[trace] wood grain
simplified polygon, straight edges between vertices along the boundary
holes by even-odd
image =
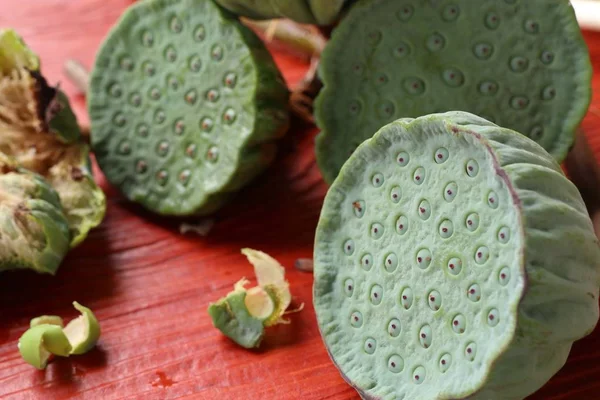
[[[128,203],[98,175],[109,199],[108,215],[102,226],[92,232],[88,240],[70,255],[55,277],[38,276],[27,272],[4,273],[0,278],[0,399],[127,398],[161,399],[174,398],[217,399],[357,399],[355,392],[346,385],[330,361],[320,339],[311,302],[312,275],[294,270],[293,263],[296,258],[311,257],[314,231],[326,187],[321,180],[312,151],[316,130],[297,121],[284,142],[276,164],[250,187],[240,193],[232,204],[218,214],[215,226],[208,237],[181,236],[177,231],[178,222],[155,217]],[[0,26],[14,26],[42,57],[44,71],[52,82],[61,82],[68,94],[75,95],[75,88],[62,76],[62,64],[67,58],[76,57],[89,67],[100,41],[130,0],[37,0],[2,0],[0,8]],[[238,250],[247,246],[267,251],[286,266],[295,304],[306,303],[304,311],[291,315],[292,323],[269,330],[262,349],[255,351],[246,351],[233,344],[212,327],[206,310],[208,303],[225,294],[241,276],[252,276],[252,269]],[[56,360],[44,371],[35,371],[20,359],[15,344],[33,316],[50,313],[70,317],[77,316],[70,304],[74,299],[92,308],[101,322],[103,333],[99,347],[86,355]],[[597,399],[600,387],[600,328],[591,336],[575,344],[566,367],[531,400]],[[307,67],[301,60],[279,52],[276,57],[289,83],[297,82]],[[585,35],[593,54],[596,76],[594,82],[596,111],[600,103],[600,34],[590,33]],[[591,111],[583,126],[594,153],[600,155],[600,114]],[[87,121],[83,97],[74,96],[76,112],[83,122]]]

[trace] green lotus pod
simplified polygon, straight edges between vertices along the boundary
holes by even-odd
[[[560,162],[566,155],[590,103],[592,70],[589,55],[569,0],[438,0],[363,0],[354,5],[336,29],[321,58],[320,73],[324,86],[315,103],[316,121],[322,131],[317,138],[316,149],[318,165],[326,181],[331,183],[348,157],[363,140],[384,125],[398,118],[413,117],[447,111],[467,111],[524,134],[541,145]]]
[[[0,271],[10,269],[23,268],[32,269],[41,273],[54,274],[69,249],[70,236],[67,222],[62,210],[59,198],[55,190],[40,176],[19,167],[15,160],[0,152]]]
[[[246,248],[241,251],[253,265],[258,284],[258,286],[248,289],[244,287],[250,282],[244,278],[236,283],[232,292],[215,303],[211,303],[208,310],[215,327],[228,337],[243,347],[248,348],[259,347],[263,337],[265,327],[290,322],[282,318],[291,301],[291,295],[288,282],[284,279],[285,269],[274,259],[267,254],[256,250]]]
[[[30,328],[32,328],[36,326],[45,324],[50,325],[54,325],[59,326],[62,328],[64,325],[62,318],[58,316],[48,315],[44,315],[39,317],[33,318],[30,322]]]
[[[39,70],[39,59],[27,46],[19,35],[13,29],[0,29],[0,79],[7,75],[11,74],[13,70],[24,68],[31,70]]]
[[[61,327],[56,325],[48,324],[41,324],[31,328],[24,333],[19,340],[18,344],[19,352],[26,362],[38,369],[45,369],[50,357],[54,354],[64,356],[68,356],[71,350],[71,346]]]
[[[323,25],[329,25],[334,23],[338,18],[347,0],[241,0],[215,0],[218,4],[236,14],[258,20],[280,18],[288,18],[297,22],[308,24]]]
[[[344,377],[366,399],[522,399],[537,390],[564,365],[573,342],[592,332],[598,320],[600,248],[581,196],[551,156],[533,140],[468,113],[454,112],[392,122],[362,144],[343,166],[326,197],[316,233],[314,259],[314,304],[321,333],[330,355]]]
[[[83,354],[89,351],[95,346],[101,334],[101,329],[98,321],[92,311],[88,308],[83,306],[77,302],[73,302],[73,306],[81,313],[81,315],[67,324],[64,328],[64,332],[70,343],[72,348],[70,354]]]
[[[159,214],[172,215],[210,214],[223,205],[233,194],[267,167],[274,158],[276,147],[273,141],[283,135],[288,127],[288,90],[272,58],[261,41],[235,18],[209,0],[148,0],[131,6],[112,29],[99,51],[91,77],[89,100],[92,146],[99,164],[108,179],[121,190],[126,197]]]
[[[7,65],[15,67],[10,73],[0,74],[0,151],[15,158],[20,166],[44,176],[53,186],[58,193],[69,224],[72,246],[79,244],[86,236],[90,229],[100,224],[105,214],[105,196],[92,177],[89,166],[89,149],[82,139],[78,125],[67,98],[63,93],[49,86],[39,71],[30,68],[32,64],[25,65],[21,60],[21,52],[31,57],[31,51],[20,41],[21,48],[17,52],[12,44],[15,40],[6,41],[6,34],[0,33],[0,68],[6,71]]]

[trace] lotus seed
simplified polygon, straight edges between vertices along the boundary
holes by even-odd
[[[543,128],[540,126],[535,125],[529,132],[529,137],[534,140],[539,141],[543,135]]]
[[[109,92],[113,97],[118,98],[122,95],[122,91],[120,85],[116,83],[113,83],[109,88]]]
[[[424,81],[418,78],[414,77],[410,78],[408,78],[403,82],[403,86],[407,93],[408,93],[412,95],[419,95],[424,93],[425,91],[425,85]]]
[[[488,312],[487,319],[487,324],[492,327],[494,327],[498,325],[499,321],[499,312],[495,307]]]
[[[185,94],[184,98],[186,103],[190,105],[194,105],[196,103],[197,99],[197,92],[195,89],[191,89]]]
[[[510,269],[507,267],[503,267],[500,271],[498,275],[498,279],[499,283],[503,286],[505,286],[509,283],[511,275]]]
[[[154,43],[154,38],[151,32],[147,31],[143,33],[142,38],[142,44],[147,47],[152,47]]]
[[[177,17],[173,17],[170,22],[169,27],[171,31],[175,33],[179,33],[182,31],[183,27],[181,22]]]
[[[235,73],[231,72],[230,72],[226,74],[224,78],[224,83],[226,87],[233,89],[235,86],[237,82],[237,77]]]
[[[450,367],[452,362],[452,358],[450,354],[446,353],[440,357],[438,366],[440,371],[440,372],[445,373]]]
[[[223,116],[223,121],[228,124],[232,124],[235,121],[236,117],[236,113],[232,108],[228,108],[224,113]]]
[[[381,303],[383,296],[383,290],[381,286],[379,285],[374,285],[371,289],[370,296],[370,300],[373,305],[378,305]]]
[[[361,327],[363,323],[363,319],[362,314],[358,311],[356,311],[352,313],[350,317],[350,323],[352,327],[357,328]]]
[[[202,64],[202,63],[199,57],[197,56],[191,56],[188,63],[189,67],[189,69],[193,72],[199,72],[201,68]]]
[[[431,310],[436,311],[440,309],[442,302],[442,297],[439,291],[435,290],[432,290],[428,295],[427,300],[428,298],[428,304]]]
[[[540,59],[544,65],[551,65],[554,60],[554,53],[553,53],[549,51],[544,51],[541,54]]]
[[[155,114],[154,119],[156,123],[161,124],[165,121],[166,117],[164,111],[160,109],[155,112]]]
[[[399,152],[396,158],[398,164],[402,167],[407,166],[410,160],[410,157],[408,153],[404,151],[400,151],[402,152]]]
[[[191,144],[187,146],[185,151],[186,155],[187,156],[191,158],[195,158],[196,154],[196,146],[195,144]]]
[[[403,215],[399,216],[396,222],[396,232],[401,235],[403,235],[407,232],[409,225],[408,227],[409,222],[407,217]]]
[[[455,182],[451,182],[446,185],[444,189],[443,196],[446,202],[450,203],[454,200],[458,193],[458,186]]]
[[[462,334],[465,332],[466,328],[466,318],[461,314],[456,314],[452,320],[451,326],[453,331],[458,334]]]
[[[378,223],[373,223],[371,226],[370,233],[372,238],[373,237],[374,239],[378,239],[382,237],[384,233],[384,228],[382,224]]]
[[[411,52],[410,46],[405,42],[401,41],[396,46],[393,50],[393,55],[398,58],[402,58],[408,56]]]
[[[465,351],[465,358],[469,361],[474,361],[475,357],[476,357],[477,347],[475,343],[471,342],[466,346]]]
[[[122,112],[117,112],[114,117],[113,120],[114,124],[118,126],[119,127],[123,127],[126,123],[126,119]]]
[[[185,131],[185,124],[183,120],[181,119],[179,119],[175,121],[174,128],[174,133],[179,136],[181,136]]]
[[[360,218],[364,215],[366,206],[365,202],[363,200],[360,200],[353,202],[352,205],[353,212],[356,217]]]
[[[465,225],[468,230],[472,232],[476,231],[478,229],[480,221],[479,214],[475,213],[470,213],[467,217],[465,221]]]
[[[536,22],[532,20],[529,19],[524,22],[524,30],[528,33],[534,34],[539,33],[539,24]]]
[[[431,263],[432,259],[432,255],[430,250],[425,248],[418,250],[416,257],[417,266],[421,269],[427,269]]]
[[[480,301],[481,297],[481,289],[479,285],[477,284],[473,284],[468,288],[467,293],[467,298],[473,302],[477,302]]]
[[[441,50],[445,47],[445,38],[440,34],[436,32],[431,35],[427,40],[427,42],[426,46],[430,52],[437,52]]]
[[[384,182],[384,178],[382,174],[381,173],[377,173],[373,175],[371,179],[371,182],[374,187],[380,187],[382,186]]]
[[[457,276],[455,275],[459,275],[462,270],[462,261],[459,257],[454,257],[449,259],[447,264],[448,272],[452,275]]]
[[[405,5],[397,14],[397,16],[401,21],[406,22],[410,20],[414,13],[414,7],[411,5]]]
[[[191,175],[191,174],[190,170],[186,169],[182,171],[181,171],[179,175],[179,180],[183,185],[187,185],[188,182]]]
[[[118,150],[120,154],[127,155],[131,153],[131,149],[130,145],[128,141],[123,141],[120,145]]]
[[[345,293],[347,297],[351,297],[353,295],[354,289],[354,283],[353,279],[349,278],[347,278],[344,282],[344,293]]]
[[[158,182],[161,186],[165,186],[168,180],[168,172],[165,170],[161,170],[157,173],[156,178]]]
[[[464,74],[459,70],[455,68],[448,68],[443,71],[442,76],[444,81],[448,86],[453,87],[458,87],[464,85]]]
[[[499,229],[497,236],[498,241],[501,243],[505,244],[509,242],[510,238],[510,230],[508,227],[504,226]]]
[[[523,72],[527,70],[529,63],[529,61],[524,57],[519,56],[515,56],[510,59],[510,69],[514,72]]]
[[[165,59],[169,62],[175,62],[177,58],[177,53],[173,46],[168,46],[165,50],[165,55],[164,53]]]
[[[126,71],[132,71],[134,68],[134,63],[131,58],[127,57],[123,57],[122,59],[121,57],[120,65],[121,69],[122,69]]]
[[[141,174],[147,171],[147,163],[143,160],[139,160],[136,164],[136,171]]]
[[[445,6],[442,12],[442,18],[446,21],[451,22],[449,21],[454,21],[458,18],[459,14],[459,9],[458,5],[454,4],[450,4],[446,6]]]
[[[149,95],[149,97],[154,100],[158,100],[160,97],[160,93],[158,89],[159,88],[154,87],[150,90]]]
[[[421,185],[425,180],[425,169],[422,167],[418,167],[413,173],[413,182],[418,185]]]
[[[372,268],[373,264],[373,259],[372,255],[367,253],[368,254],[364,254],[361,259],[361,265],[364,270],[368,271]]]
[[[430,204],[428,200],[422,200],[419,204],[417,212],[418,216],[423,220],[428,220],[431,215],[431,208]]]
[[[367,338],[364,343],[364,347],[363,348],[366,354],[372,354],[375,352],[376,348],[376,340],[372,338]]]
[[[422,347],[426,349],[430,347],[432,343],[433,337],[433,335],[432,330],[430,326],[426,324],[426,325],[422,326],[419,333],[419,341]]]
[[[206,117],[201,120],[200,125],[201,129],[206,132],[211,132],[214,125],[213,119]]]
[[[134,106],[134,107],[138,107],[141,105],[142,99],[140,94],[136,92],[135,92],[130,95],[129,100],[130,104]]]
[[[220,97],[219,92],[217,89],[211,89],[207,91],[206,96],[207,100],[208,100],[211,102],[216,102],[219,98]]]
[[[454,232],[453,225],[451,221],[446,219],[441,222],[439,226],[439,235],[444,239],[446,239],[452,236]]]
[[[193,34],[195,41],[200,42],[204,40],[205,38],[205,29],[204,25],[198,25],[195,29]]]
[[[211,51],[211,58],[216,61],[221,61],[223,58],[223,48],[219,45],[214,45]]]
[[[494,30],[498,28],[500,24],[500,20],[499,16],[495,13],[491,12],[485,15],[485,26],[490,29]]]
[[[497,209],[499,204],[499,200],[498,196],[494,191],[490,191],[487,198],[487,202],[489,207],[493,209]]]
[[[179,88],[180,84],[179,80],[176,77],[172,76],[168,76],[167,79],[167,84],[172,90],[176,90]]]
[[[389,100],[385,100],[378,104],[377,109],[378,107],[378,114],[379,116],[387,121],[388,120],[393,116],[395,111],[395,107],[393,103]]]
[[[488,247],[484,246],[479,246],[481,247],[478,247],[475,253],[474,258],[475,262],[480,265],[485,264],[488,260],[490,256],[489,250]]]
[[[144,138],[148,137],[149,131],[149,129],[147,125],[143,123],[139,124],[136,131],[139,136]]]
[[[345,241],[343,245],[343,250],[346,255],[352,255],[354,252],[355,248],[354,241],[351,239],[349,239]]]
[[[163,140],[157,145],[157,154],[162,157],[166,156],[167,155],[169,150],[169,146],[168,142]]]
[[[390,198],[392,202],[397,204],[401,200],[402,194],[401,190],[399,186],[394,186],[390,191]]]
[[[529,100],[524,96],[515,96],[511,98],[510,103],[511,107],[516,110],[522,110],[526,108],[529,104]]]
[[[400,301],[402,305],[406,310],[410,309],[413,303],[413,293],[411,289],[407,287],[401,292]]]
[[[395,318],[389,321],[387,331],[391,337],[397,337],[400,335],[401,329],[401,321]]]
[[[434,157],[434,159],[437,164],[441,164],[447,161],[449,156],[449,151],[445,148],[440,148],[435,152]]]
[[[413,371],[413,382],[418,385],[422,384],[425,381],[426,377],[426,371],[424,367],[421,366],[417,366]]]
[[[398,265],[398,258],[396,254],[392,253],[391,253],[386,256],[386,258],[384,264],[385,270],[390,273],[394,272],[396,269]]]
[[[466,172],[468,176],[473,178],[477,176],[479,172],[479,165],[477,161],[473,160],[469,160],[466,165]]]
[[[390,356],[388,360],[388,369],[393,373],[397,373],[401,372],[404,368],[404,361],[402,357],[398,355],[394,354],[394,355]]]
[[[542,90],[542,94],[541,96],[542,100],[546,100],[546,101],[554,99],[555,95],[556,97],[556,92],[555,88],[551,86],[547,86]]]

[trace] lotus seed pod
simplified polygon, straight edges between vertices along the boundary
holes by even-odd
[[[58,195],[54,189],[40,176],[19,167],[15,161],[0,151],[0,271],[21,268],[32,269],[41,273],[54,274],[69,249],[70,236],[67,221],[63,213]]]
[[[45,369],[51,355],[54,354],[62,356],[68,356],[71,349],[70,344],[61,327],[56,325],[48,324],[41,324],[31,328],[24,333],[19,340],[18,344],[19,352],[25,361],[38,369]]]
[[[393,121],[360,146],[343,167],[327,194],[316,233],[314,261],[314,304],[321,334],[332,358],[347,381],[367,399],[522,399],[537,390],[564,365],[573,342],[591,333],[598,320],[598,295],[600,268],[600,247],[579,192],[548,153],[531,139],[468,113],[454,112]],[[402,188],[398,202],[389,196],[394,188]],[[421,182],[415,181],[415,171],[420,171]],[[356,204],[360,204],[363,213],[356,215]]]
[[[73,306],[81,313],[81,315],[67,324],[64,329],[64,332],[70,343],[72,348],[70,354],[84,354],[93,348],[96,344],[101,334],[101,331],[99,323],[92,311],[88,308],[83,306],[77,302],[73,302]]]
[[[99,164],[108,179],[122,191],[126,197],[157,213],[169,215],[210,214],[223,205],[235,192],[248,183],[272,162],[276,149],[274,141],[285,133],[288,123],[288,90],[272,58],[262,42],[233,16],[208,0],[151,0],[138,3],[129,8],[113,28],[99,51],[91,77],[89,100],[93,149]]]
[[[15,47],[6,45],[6,35],[12,31],[0,32],[0,71],[9,71],[0,75],[0,151],[15,158],[22,167],[44,176],[58,193],[69,224],[72,246],[79,244],[87,235],[88,231],[99,224],[103,218],[106,206],[104,194],[96,184],[90,172],[88,147],[82,140],[77,122],[66,97],[63,93],[49,86],[40,72],[21,62],[22,54],[30,52],[23,43],[19,53],[14,51]]]
[[[355,4],[336,29],[321,58],[320,74],[324,87],[315,103],[316,121],[321,130],[316,143],[317,162],[325,180],[331,183],[348,157],[363,140],[384,125],[397,119],[458,110],[475,114],[504,127],[520,132],[540,144],[559,162],[563,160],[574,141],[575,133],[590,104],[592,68],[589,55],[569,0],[480,0],[445,0],[435,1],[413,0],[366,0]]]
[[[45,324],[52,325],[60,326],[62,328],[64,325],[62,318],[58,316],[46,315],[44,315],[39,317],[33,318],[30,322],[30,328],[32,328],[36,326]]]
[[[304,24],[325,25],[329,25],[333,23],[338,19],[347,0],[294,0],[296,1],[282,0],[267,1],[261,0],[215,0],[218,4],[236,14],[258,20],[280,18],[287,18]]]

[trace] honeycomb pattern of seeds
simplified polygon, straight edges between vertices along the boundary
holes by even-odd
[[[195,158],[196,156],[197,151],[197,147],[195,144],[191,144],[187,146],[185,150],[185,155],[190,158]]]
[[[398,266],[398,258],[396,254],[394,253],[389,253],[386,257],[384,263],[384,267],[387,272],[391,273],[395,271]]]
[[[428,220],[431,215],[431,208],[430,204],[428,200],[422,200],[419,204],[418,206],[417,213],[419,217],[423,220]]]
[[[487,202],[489,207],[493,209],[497,209],[499,204],[499,198],[497,194],[494,191],[490,191],[487,197]]]
[[[460,9],[458,5],[454,4],[447,4],[443,9],[441,15],[443,20],[447,21],[448,22],[454,21],[458,18],[460,13]]]
[[[443,196],[446,202],[450,203],[454,200],[458,193],[458,186],[455,182],[451,182],[446,185],[444,189]]]
[[[485,18],[484,23],[487,28],[491,30],[494,30],[498,28],[500,24],[500,18],[497,13],[492,12],[490,12],[486,14]]]
[[[465,357],[467,360],[473,362],[476,357],[477,350],[477,346],[474,342],[470,342],[465,348]]]
[[[379,284],[378,286],[377,284],[372,286],[369,297],[372,304],[375,305],[379,305],[381,302],[383,298],[383,289]]]
[[[378,223],[373,223],[370,229],[370,233],[371,237],[375,239],[379,239],[383,236],[384,232],[384,228],[382,224]]]
[[[467,297],[470,301],[475,302],[479,302],[481,299],[481,289],[479,285],[477,284],[472,284],[467,290]]]
[[[432,343],[433,337],[433,333],[431,328],[430,325],[426,324],[427,325],[422,326],[419,332],[419,341],[422,347],[426,349],[430,347]]]
[[[477,230],[479,226],[480,222],[480,218],[478,213],[471,213],[466,217],[465,224],[466,228],[470,231],[473,232]]]
[[[114,115],[113,120],[113,122],[116,126],[121,127],[123,127],[126,123],[127,122],[125,117],[123,113],[119,112],[118,112]]]
[[[129,103],[136,108],[140,106],[142,102],[142,98],[140,94],[136,92],[133,92],[129,97]]]
[[[187,91],[187,92],[184,96],[185,102],[190,105],[194,105],[196,103],[197,99],[197,92],[195,89],[191,89]]]
[[[138,125],[136,129],[136,132],[139,136],[144,138],[148,137],[149,133],[149,129],[147,125],[144,123],[142,123]]]
[[[423,80],[415,77],[411,77],[406,79],[403,81],[403,86],[405,90],[408,94],[415,95],[419,95],[424,93],[425,91],[425,84]]]
[[[395,108],[394,104],[390,101],[389,100],[385,100],[381,102],[380,102],[377,107],[377,112],[379,117],[386,120],[386,121],[391,118],[394,114],[395,112]]]
[[[411,49],[409,45],[405,42],[404,41],[400,41],[394,48],[392,51],[393,55],[397,58],[403,58],[411,54]]]
[[[407,216],[402,215],[397,218],[396,225],[396,232],[401,235],[403,235],[408,231],[409,223]]]
[[[523,96],[513,96],[510,101],[510,105],[513,109],[517,110],[521,110],[525,109],[529,105],[529,101],[527,97]]]
[[[359,311],[355,311],[351,314],[350,319],[350,325],[355,328],[358,328],[362,326],[363,322],[363,317],[361,312]]]
[[[147,76],[154,76],[155,72],[156,74],[156,69],[152,62],[147,61],[142,64],[142,66],[143,70]]]
[[[485,246],[482,246],[478,247],[474,255],[474,259],[475,261],[478,265],[482,265],[486,263],[489,259],[490,255],[489,248]]]
[[[379,173],[377,173],[373,175],[371,179],[371,182],[374,187],[380,187],[382,186],[384,182],[384,178],[383,174]]]
[[[536,125],[530,130],[529,135],[530,138],[537,141],[543,136],[543,128],[540,126]]]
[[[455,275],[459,275],[462,270],[462,266],[463,264],[461,259],[457,257],[453,257],[448,260],[447,264],[448,272],[452,275],[457,276]]]
[[[156,149],[157,154],[162,157],[166,156],[168,154],[169,150],[170,147],[168,142],[165,140],[158,142]]]
[[[175,62],[177,59],[177,53],[175,49],[172,45],[169,45],[165,50],[164,55],[165,59],[169,62]]]
[[[118,83],[114,83],[110,85],[108,90],[109,94],[113,97],[118,98],[122,95],[122,90],[119,84]]]
[[[205,39],[206,35],[206,31],[204,25],[201,24],[195,27],[193,34],[194,40],[198,42],[202,42]]]
[[[372,268],[373,264],[373,258],[371,254],[367,253],[361,257],[361,266],[364,270],[368,271]]]
[[[169,175],[167,171],[163,169],[163,170],[158,171],[156,175],[156,179],[159,184],[159,185],[164,186],[167,184]]]
[[[152,47],[154,43],[154,37],[152,33],[148,31],[145,31],[142,35],[142,44],[147,47]]]
[[[135,168],[136,172],[140,174],[141,174],[145,173],[148,169],[148,165],[147,165],[146,161],[142,160],[138,160],[136,163]]]
[[[400,302],[403,308],[407,310],[410,309],[413,303],[413,292],[411,288],[407,287],[402,290],[400,297]]]
[[[461,71],[455,68],[446,68],[442,73],[442,78],[445,83],[450,87],[454,87],[454,88],[462,86],[465,82],[464,75]]]
[[[122,57],[119,63],[121,69],[125,71],[131,71],[134,69],[135,65],[132,59],[128,57]]]
[[[423,167],[419,167],[415,169],[413,173],[413,182],[417,185],[421,185],[425,180],[425,170]]]
[[[541,95],[541,99],[547,101],[554,99],[556,95],[556,89],[552,86],[546,86],[542,91]]]
[[[211,59],[215,61],[221,61],[223,58],[223,53],[224,53],[223,49],[220,45],[216,44],[212,46],[211,53]]]
[[[520,73],[525,71],[527,70],[529,65],[529,61],[524,57],[520,56],[515,56],[510,59],[510,69],[514,72]]]
[[[225,75],[224,80],[224,85],[227,87],[232,89],[235,88],[235,87],[237,83],[237,76],[236,74],[232,72],[229,72]]]
[[[180,33],[182,31],[183,27],[182,23],[180,19],[176,17],[172,17],[170,22],[169,24],[169,28],[172,32],[176,33]]]
[[[217,147],[215,146],[211,146],[208,150],[206,154],[206,160],[210,162],[211,163],[216,163],[218,160],[219,155],[219,151]]]
[[[228,108],[223,114],[223,121],[227,124],[232,124],[236,119],[236,113],[232,108]]]
[[[186,169],[185,169],[181,171],[178,176],[178,180],[181,181],[179,182],[185,186],[189,181],[191,174],[190,170]]]
[[[510,238],[510,229],[506,226],[502,226],[498,231],[497,238],[499,242],[505,244],[509,242]]]
[[[397,163],[402,167],[404,167],[409,164],[410,158],[410,157],[408,153],[404,151],[402,151],[397,154],[396,159]]]
[[[437,52],[441,50],[445,47],[445,43],[446,41],[444,37],[439,33],[435,32],[435,33],[431,34],[427,40],[426,45],[427,49],[431,52]]]
[[[479,172],[479,165],[477,161],[472,159],[468,161],[467,161],[465,170],[468,176],[473,178],[477,176]]]
[[[174,133],[179,136],[181,136],[185,131],[185,124],[183,120],[181,119],[179,119],[175,121],[174,126]]]
[[[430,250],[426,248],[421,248],[423,249],[418,250],[415,257],[417,265],[420,269],[427,269],[430,265],[432,261],[432,254]]]
[[[366,204],[363,200],[353,201],[352,206],[353,212],[356,217],[360,218],[364,215],[366,208]]]
[[[149,92],[149,96],[152,100],[156,100],[160,99],[160,92],[158,88],[156,87],[152,87]]]
[[[439,291],[435,290],[432,290],[428,295],[427,300],[428,298],[428,304],[430,309],[434,311],[438,311],[440,309],[442,302],[442,297]]]
[[[448,160],[449,156],[449,152],[446,148],[442,147],[438,148],[434,154],[434,159],[437,164],[441,164],[445,163]]]
[[[346,255],[350,256],[350,255],[354,254],[355,248],[355,244],[353,240],[352,239],[348,239],[344,242],[343,247],[343,251]]]
[[[347,297],[351,297],[353,295],[354,291],[354,282],[352,278],[348,278],[344,280],[343,288],[344,292]]]
[[[509,283],[511,276],[510,269],[507,267],[503,267],[498,274],[498,280],[500,284],[500,285],[505,286]]]
[[[450,238],[453,235],[454,231],[453,224],[450,220],[446,219],[441,222],[439,226],[439,235],[444,239]]]
[[[466,319],[463,314],[458,314],[453,317],[451,324],[452,330],[457,334],[462,334],[465,332],[466,328]]]
[[[480,59],[481,60],[485,60],[489,59],[492,55],[494,50],[494,46],[486,42],[476,44],[473,48],[473,52],[476,58]]]
[[[216,89],[211,89],[207,91],[206,95],[206,99],[211,102],[215,102],[219,100],[220,96],[220,94],[218,90]]]
[[[539,33],[539,25],[537,22],[530,19],[528,19],[524,21],[524,31],[531,34],[535,34]]]
[[[211,118],[207,117],[201,119],[200,125],[201,129],[205,132],[211,132],[213,128],[214,124],[213,120]]]
[[[448,353],[444,353],[440,358],[438,364],[439,369],[441,373],[445,373],[450,367],[452,363],[452,356]]]
[[[554,61],[555,55],[554,57],[554,53],[551,52],[546,50],[541,53],[540,58],[541,62],[546,65],[550,65]]]
[[[499,321],[499,312],[495,307],[488,312],[487,317],[487,323],[490,327],[494,327],[498,325]]]
[[[403,6],[401,10],[398,11],[396,15],[397,17],[400,21],[406,22],[410,20],[414,14],[414,8],[412,5],[408,4]]]
[[[395,318],[394,318],[389,321],[387,329],[388,334],[392,337],[397,337],[400,335],[401,331],[401,324],[399,320]]]
[[[128,141],[127,140],[123,140],[119,146],[118,148],[118,152],[123,155],[127,155],[131,153],[131,147]]]
[[[364,352],[368,354],[372,354],[375,352],[377,344],[376,340],[373,338],[367,338],[364,343],[363,348]]]
[[[402,357],[396,354],[389,356],[387,364],[389,369],[392,373],[400,373],[404,368],[404,361]]]
[[[161,124],[166,121],[166,116],[163,110],[161,109],[159,109],[155,112],[154,116],[154,120],[157,124]]]
[[[390,191],[390,198],[393,203],[399,203],[402,197],[402,192],[399,186],[394,186]]]
[[[200,56],[191,56],[189,59],[188,64],[190,71],[195,72],[199,72],[202,66],[202,63],[200,58],[198,57]]]
[[[413,383],[419,385],[423,383],[425,381],[426,377],[426,371],[424,367],[422,366],[417,366],[413,371],[412,377],[413,381]]]

